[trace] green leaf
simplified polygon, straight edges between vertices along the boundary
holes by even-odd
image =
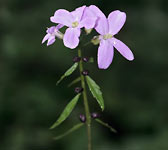
[[[66,77],[72,74],[76,69],[78,65],[78,63],[74,63],[71,67],[71,68],[68,69],[64,74],[65,75],[62,75],[60,79],[57,81],[56,85],[57,85]]]
[[[96,98],[96,99],[102,110],[103,112],[104,108],[104,102],[103,98],[102,93],[99,86],[95,83],[95,81],[88,76],[86,76],[86,80],[90,90],[94,98]]]
[[[70,87],[74,84],[78,83],[81,79],[79,76],[78,78],[77,78],[74,80],[69,84],[68,83],[68,87]]]
[[[50,128],[51,129],[55,128],[56,127],[62,123],[70,114],[76,105],[76,103],[77,103],[79,98],[81,94],[79,94],[75,96],[68,104],[65,108],[62,113],[58,119]]]
[[[80,128],[84,125],[84,123],[80,123],[74,126],[66,132],[60,135],[53,138],[54,140],[58,140],[66,136]]]
[[[99,119],[95,119],[97,122],[106,127],[110,129],[112,132],[117,133],[117,131],[112,127],[106,123]]]

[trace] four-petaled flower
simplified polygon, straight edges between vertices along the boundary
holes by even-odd
[[[48,40],[47,45],[48,46],[54,43],[55,41],[55,37],[57,37],[61,39],[63,38],[63,35],[60,31],[59,33],[59,29],[63,27],[64,26],[60,24],[56,26],[53,26],[47,29],[46,31],[47,33],[43,39],[42,42],[43,43]]]
[[[97,17],[87,17],[83,18],[83,13],[86,7],[87,6],[83,6],[78,8],[74,11],[70,12],[66,10],[62,9],[57,10],[54,15],[50,19],[52,22],[57,23],[64,25],[68,27],[65,32],[63,39],[64,45],[69,48],[73,49],[77,47],[79,43],[79,39],[81,31],[79,30],[84,27],[87,29],[93,28],[95,24],[96,18]]]
[[[121,12],[118,10],[111,12],[108,17],[109,18],[101,18],[99,19],[97,27],[95,28],[96,30],[100,35],[100,44],[98,50],[98,67],[101,69],[107,69],[112,62],[114,53],[114,47],[118,50],[120,54],[124,56],[127,60],[131,60],[130,61],[134,59],[133,53],[131,51],[124,43],[114,37],[120,30],[123,26],[126,20],[126,14],[123,12]]]

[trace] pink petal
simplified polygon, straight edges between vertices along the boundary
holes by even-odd
[[[98,49],[98,67],[101,69],[107,69],[112,62],[113,57],[114,53],[113,45],[111,44],[109,40],[101,40],[100,45]]]
[[[47,45],[48,46],[54,43],[55,41],[55,36],[51,36],[48,40]]]
[[[132,61],[134,58],[134,56],[131,50],[121,41],[113,37],[111,40],[111,42],[115,48],[119,51],[120,54],[128,60]]]
[[[81,28],[84,27],[87,29],[89,29],[94,28],[97,18],[95,17],[85,17],[80,23],[79,27]]]
[[[118,10],[111,12],[108,17],[109,29],[109,33],[113,35],[117,34],[123,26],[126,20],[126,14],[125,13]]]
[[[96,6],[94,5],[92,5],[88,7],[96,16],[102,18],[106,18],[106,17],[102,11]]]
[[[83,7],[76,8],[74,12],[73,10],[71,13],[75,19],[75,21],[81,22],[80,21],[81,19],[85,8],[87,7],[85,6],[81,6]]]
[[[48,39],[50,36],[50,34],[46,34],[42,41],[42,45],[47,39],[48,41]]]
[[[66,26],[71,27],[72,23],[74,22],[74,18],[72,14],[68,11],[63,9],[60,9],[56,11],[54,15],[55,16],[50,17],[51,22],[58,23]]]
[[[64,36],[63,41],[65,46],[69,48],[73,49],[77,47],[79,43],[80,29],[76,28],[67,28],[65,33]]]
[[[97,21],[97,26],[95,28],[98,33],[102,35],[104,35],[108,33],[109,32],[109,28],[107,19],[105,18],[99,18]]]

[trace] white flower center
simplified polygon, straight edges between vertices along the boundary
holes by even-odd
[[[73,28],[77,27],[79,24],[77,21],[75,22],[73,22],[72,25]]]
[[[107,34],[103,36],[103,39],[106,40],[112,38],[114,36],[111,34]]]

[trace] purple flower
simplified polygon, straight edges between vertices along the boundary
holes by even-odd
[[[100,35],[100,44],[98,50],[98,67],[101,69],[107,69],[112,62],[114,53],[114,46],[118,51],[118,52],[128,60],[130,60],[130,61],[134,59],[133,53],[131,51],[124,43],[114,37],[121,29],[123,26],[126,20],[126,14],[123,12],[121,12],[118,10],[111,12],[108,17],[109,18],[100,18],[97,25],[96,30]]]
[[[57,37],[61,39],[62,37],[63,39],[63,35],[60,31],[59,33],[59,29],[63,27],[64,26],[60,24],[56,26],[53,26],[49,28],[46,30],[47,34],[45,36],[42,41],[42,44],[46,41],[48,40],[47,45],[48,46],[54,43],[55,41],[55,37]]]
[[[93,28],[95,24],[96,18],[94,17],[83,17],[83,14],[85,10],[86,6],[83,6],[76,9],[75,10],[75,11],[70,12],[64,9],[60,9],[55,12],[54,16],[51,17],[50,20],[55,23],[58,23],[64,25],[68,27],[65,32],[63,39],[64,45],[69,48],[73,49],[77,47],[79,43],[79,39],[81,31],[80,29],[84,27],[88,29]]]

